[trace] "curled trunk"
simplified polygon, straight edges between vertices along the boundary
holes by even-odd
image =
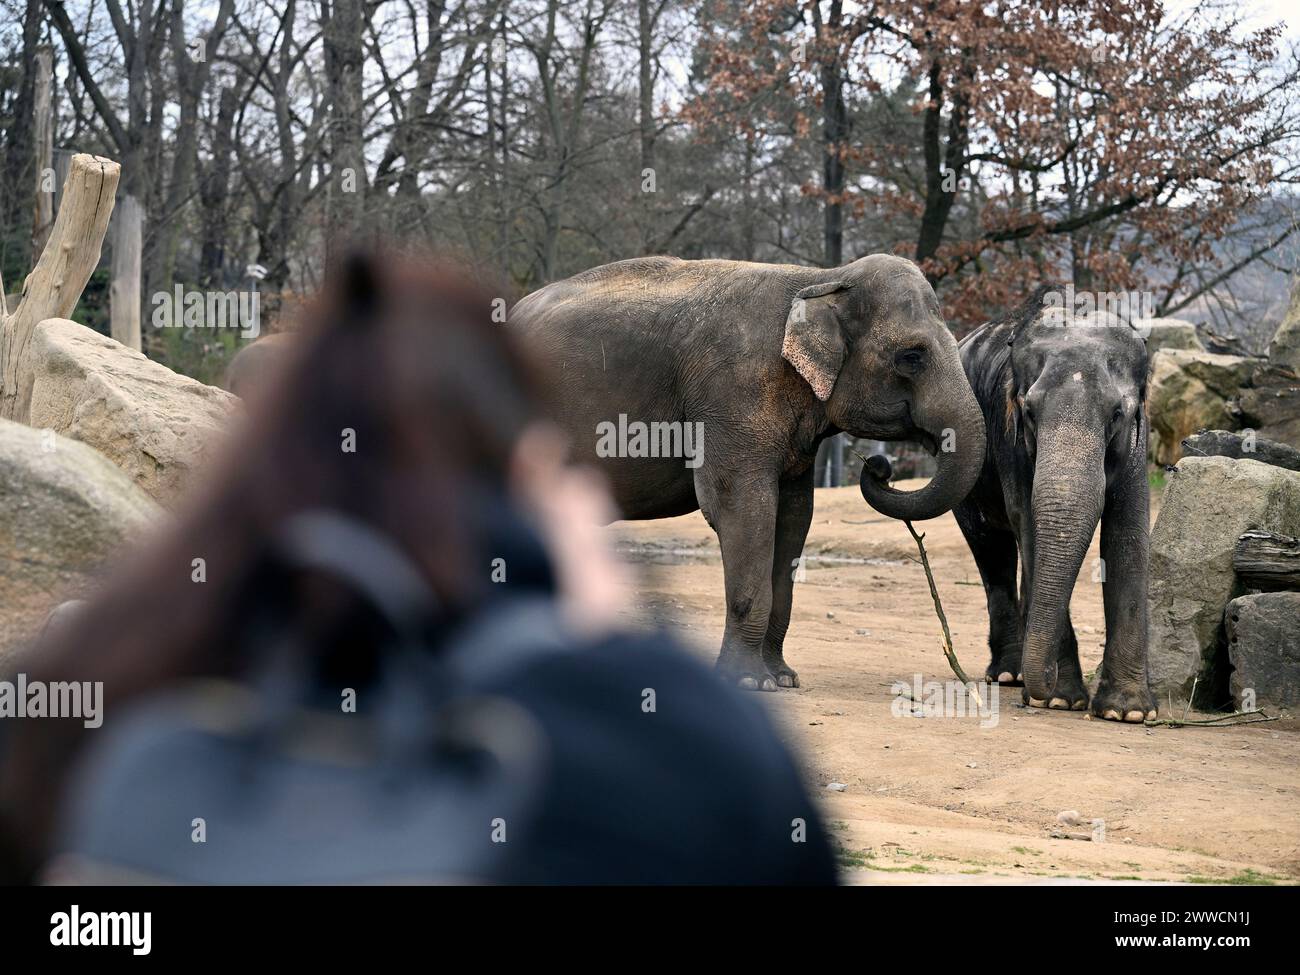
[[[958,386],[946,385],[940,389],[932,384],[926,397],[919,397],[913,409],[914,425],[938,445],[936,474],[926,486],[916,491],[904,492],[889,487],[879,469],[865,464],[859,485],[864,498],[876,510],[889,517],[912,521],[931,519],[943,514],[961,502],[971,490],[979,476],[985,457],[985,430],[982,412],[958,364]],[[953,450],[944,450],[950,444]]]

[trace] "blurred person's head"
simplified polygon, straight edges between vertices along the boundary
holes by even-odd
[[[493,558],[504,558],[515,583],[549,589],[554,579],[576,621],[602,622],[612,603],[608,580],[617,574],[595,544],[590,522],[610,516],[602,493],[592,476],[564,468],[562,440],[541,417],[540,375],[492,316],[494,296],[446,265],[355,257],[338,270],[309,311],[297,347],[248,405],[248,415],[223,458],[192,491],[176,524],[116,568],[95,598],[47,634],[17,666],[31,680],[103,681],[107,720],[116,706],[187,676],[245,674],[259,648],[255,628],[270,606],[301,633],[321,661],[352,674],[364,671],[382,622],[356,597],[324,579],[296,574],[275,558],[276,533],[298,513],[324,510],[346,516],[394,541],[423,577],[444,620],[461,618],[501,591],[492,580]],[[8,855],[25,872],[36,868],[44,855],[69,766],[85,743],[86,730],[76,718],[10,722],[0,759],[0,800]]]

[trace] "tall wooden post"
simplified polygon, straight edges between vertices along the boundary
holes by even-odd
[[[110,294],[110,330],[112,338],[132,349],[141,350],[141,297],[143,208],[135,196],[127,194],[122,196],[118,206],[114,228]]]

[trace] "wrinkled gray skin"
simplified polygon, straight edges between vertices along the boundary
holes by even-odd
[[[724,566],[726,622],[718,668],[742,688],[767,690],[798,686],[797,674],[782,657],[791,610],[793,565],[801,554],[812,515],[813,462],[819,441],[840,431],[886,440],[912,439],[953,448],[938,454],[938,474],[926,488],[905,494],[866,478],[862,490],[870,503],[888,516],[920,520],[939,516],[965,496],[978,474],[984,451],[983,420],[962,370],[955,340],[944,323],[933,291],[911,261],[877,254],[833,270],[713,260],[636,259],[599,267],[540,289],[515,306],[509,319],[557,370],[556,415],[572,439],[577,458],[604,470],[624,518],[664,518],[700,509],[719,536]],[[677,421],[704,424],[703,463],[693,470],[680,458],[598,457],[597,428],[602,421],[617,422],[620,413],[631,422]]]
[[[1045,287],[1007,321],[983,326],[961,342],[961,359],[984,414],[988,432],[987,460],[974,490],[954,512],[978,564],[987,594],[992,658],[986,678],[1004,684],[1024,683],[1027,704],[1061,709],[1086,709],[1101,718],[1138,722],[1156,713],[1147,671],[1149,503],[1146,469],[1147,431],[1144,410],[1148,357],[1143,338],[1123,322],[1076,318],[1041,305]],[[1102,566],[1088,566],[1084,579],[1102,579],[1106,627],[1105,652],[1095,695],[1090,698],[1079,663],[1077,639],[1069,616],[1069,601],[1099,520]],[[1021,565],[1020,591],[1016,590],[1017,562]]]
[[[267,335],[248,344],[238,351],[228,364],[225,377],[225,389],[244,399],[273,380],[275,372],[282,366],[287,354],[296,342],[292,332],[280,332]]]

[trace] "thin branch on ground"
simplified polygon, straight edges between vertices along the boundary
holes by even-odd
[[[917,544],[920,555],[920,560],[925,572],[934,604],[942,629],[944,638],[943,651],[952,670],[966,688],[978,707],[980,703],[973,683],[964,671],[956,656],[947,619],[940,598],[923,541],[924,536],[915,531],[910,521],[904,520],[905,525]]]
[[[1163,726],[1168,727],[1199,726],[1208,727],[1228,727],[1256,723],[1278,721],[1279,717],[1269,716],[1260,708],[1246,711],[1237,711],[1207,719],[1167,718],[1146,720],[1144,724],[1149,727]]]

